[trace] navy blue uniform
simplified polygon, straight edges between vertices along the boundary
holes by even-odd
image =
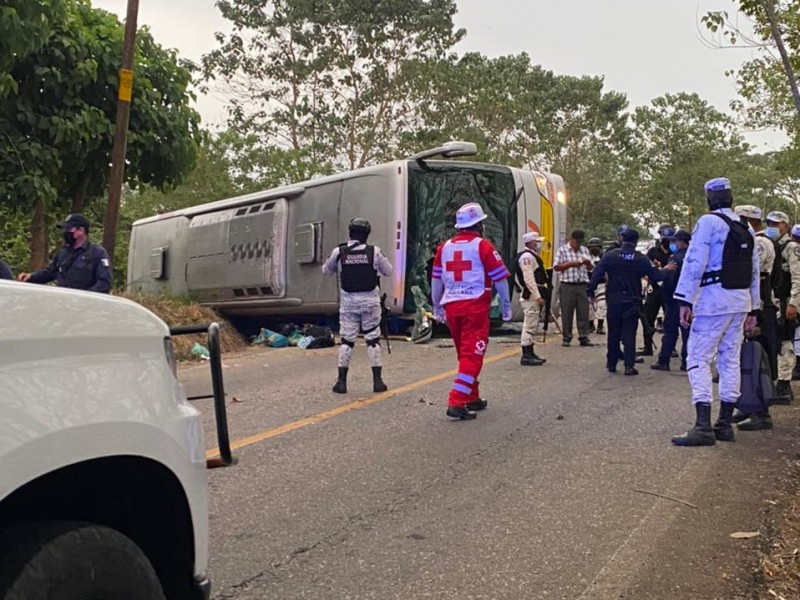
[[[63,287],[103,293],[108,293],[112,286],[112,275],[109,258],[105,248],[88,240],[84,245],[77,248],[65,247],[55,255],[48,266],[31,274],[28,281],[32,283],[47,283],[55,280],[58,287]]]
[[[1,260],[0,261],[0,279],[13,279],[13,275],[11,270],[7,263]]]
[[[663,280],[667,272],[657,270],[646,256],[635,250],[635,244],[626,242],[618,249],[607,252],[595,268],[587,290],[588,297],[593,298],[595,290],[607,273],[606,294],[608,334],[607,345],[607,365],[609,369],[615,368],[618,361],[623,355],[620,349],[620,341],[624,347],[624,363],[626,367],[634,368],[635,360],[635,352],[636,334],[639,321],[639,309],[642,294],[641,279],[647,276],[652,283]]]
[[[670,261],[677,265],[676,270],[669,272],[661,287],[665,315],[664,320],[664,331],[661,348],[659,353],[658,362],[662,364],[668,364],[677,344],[678,334],[680,330],[682,340],[681,363],[685,366],[687,354],[689,329],[680,327],[679,312],[679,302],[674,299],[673,295],[677,285],[687,249],[681,249],[671,256]]]

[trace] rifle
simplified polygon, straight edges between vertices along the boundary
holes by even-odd
[[[387,294],[383,293],[380,298],[381,312],[380,329],[382,334],[385,339],[387,347],[387,352],[391,355],[391,348],[389,338],[388,320],[389,310],[386,306],[385,301],[386,303]]]
[[[552,270],[548,271],[544,270],[547,273],[548,281],[545,298],[544,313],[545,320],[543,330],[542,344],[546,343],[546,337],[551,316],[552,292],[552,282],[553,274]]]

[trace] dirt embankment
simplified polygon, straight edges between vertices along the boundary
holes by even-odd
[[[238,331],[226,320],[212,310],[181,298],[147,295],[139,293],[115,292],[115,294],[139,303],[157,315],[170,327],[217,322],[221,325],[220,346],[223,353],[241,350],[248,346],[246,341]],[[203,334],[174,336],[173,343],[176,356],[179,360],[186,360],[199,359],[190,352],[196,343],[207,346],[207,335]]]

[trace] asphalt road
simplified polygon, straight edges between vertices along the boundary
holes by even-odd
[[[231,436],[237,441],[238,466],[209,471],[212,597],[216,599],[603,599],[699,599],[751,597],[759,551],[765,544],[763,521],[788,460],[797,454],[798,408],[775,407],[773,432],[740,432],[735,443],[706,448],[675,448],[668,438],[687,429],[693,420],[685,374],[651,372],[645,363],[638,378],[604,371],[604,348],[562,348],[556,339],[536,351],[549,360],[544,367],[520,367],[515,338],[493,338],[480,382],[490,407],[473,422],[454,422],[443,415],[456,358],[449,339],[435,339],[425,346],[396,342],[383,370],[390,392],[373,395],[365,346],[357,344],[347,396],[332,394],[337,350],[256,349],[224,358]],[[210,386],[205,365],[183,367],[179,375],[191,396]],[[210,403],[198,402],[205,414],[207,447],[215,446]],[[763,532],[753,539],[732,539],[731,532]]]

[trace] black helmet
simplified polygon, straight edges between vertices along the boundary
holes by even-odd
[[[593,237],[589,239],[587,243],[587,247],[602,247],[602,241],[599,237]]]
[[[349,226],[349,231],[351,235],[355,232],[364,235],[368,236],[371,231],[371,226],[369,222],[365,219],[360,217],[355,217],[350,221]]]

